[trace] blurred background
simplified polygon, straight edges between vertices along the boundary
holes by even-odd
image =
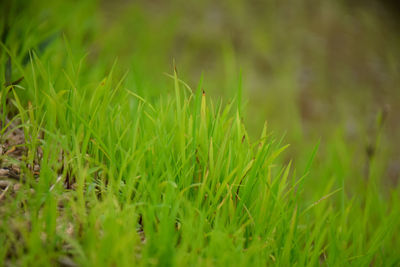
[[[242,84],[246,106],[243,120],[253,138],[258,137],[266,120],[270,131],[279,136],[285,135],[285,142],[291,144],[284,160],[294,159],[296,168],[300,170],[306,165],[315,145],[321,141],[310,183],[325,183],[332,178],[340,186],[363,183],[373,177],[388,189],[397,186],[400,173],[400,64],[399,4],[395,1],[295,0],[243,0],[227,1],[144,0],[132,1],[125,0],[97,1],[76,1],[76,6],[58,1],[47,2],[47,9],[27,9],[31,14],[32,24],[25,34],[39,32],[43,37],[41,43],[24,44],[38,47],[38,51],[53,39],[65,36],[75,54],[79,54],[91,64],[104,66],[104,73],[110,70],[116,59],[120,76],[128,70],[126,86],[149,100],[173,92],[167,85],[170,80],[164,73],[173,73],[174,61],[180,78],[195,89],[203,73],[205,93],[226,103],[237,95],[238,87]],[[363,187],[346,186],[345,191],[351,196]],[[56,17],[64,12],[66,17]]]
[[[101,3],[100,14],[103,32],[94,38],[96,42],[91,49],[91,57],[105,53],[133,71],[136,78],[129,82],[141,94],[150,97],[160,94],[166,79],[162,72],[171,72],[174,59],[180,77],[195,89],[202,72],[205,79],[204,90],[217,99],[222,98],[225,102],[236,95],[241,70],[246,104],[245,122],[252,136],[258,136],[265,121],[269,122],[269,129],[278,134],[286,133],[285,141],[292,144],[286,157],[293,158],[301,165],[308,161],[307,154],[317,142],[322,140],[317,159],[326,164],[318,164],[325,176],[340,175],[333,170],[342,164],[351,164],[338,169],[348,170],[341,174],[347,178],[358,177],[368,178],[370,161],[378,157],[381,179],[389,188],[397,184],[400,171],[400,57],[399,6],[396,1],[355,1],[279,0],[193,1],[105,1]],[[145,80],[139,77],[154,77]]]

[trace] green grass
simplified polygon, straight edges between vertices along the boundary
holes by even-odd
[[[95,56],[94,40],[105,46],[118,42],[118,30],[114,30],[115,40],[100,42],[101,38],[107,39],[97,21],[99,5],[93,1],[83,1],[79,3],[36,1],[29,6],[22,0],[7,6],[9,16],[0,25],[4,35],[5,23],[9,26],[8,35],[2,40],[0,53],[2,145],[19,129],[23,130],[24,142],[13,148],[22,153],[20,158],[4,151],[1,156],[1,168],[12,167],[20,170],[17,179],[6,178],[12,184],[1,192],[0,207],[0,264],[7,266],[49,266],[73,263],[79,266],[121,266],[144,265],[263,266],[268,265],[289,266],[395,266],[400,264],[400,238],[396,235],[400,229],[399,184],[387,190],[383,182],[388,154],[381,146],[384,129],[379,121],[374,125],[376,132],[371,141],[375,150],[367,160],[356,144],[348,144],[340,127],[325,139],[309,141],[300,134],[294,136],[300,141],[293,161],[286,158],[288,146],[283,135],[274,133],[265,125],[258,138],[247,130],[241,74],[226,81],[228,98],[213,98],[201,76],[198,85],[190,86],[181,80],[179,65],[166,75],[154,78],[149,71],[151,65],[143,55],[134,55],[133,71],[126,71],[124,57],[119,61],[106,53]],[[155,43],[145,38],[163,39],[161,31],[161,37],[143,33],[138,37],[139,48]],[[227,68],[234,64],[228,50],[224,50]],[[40,171],[33,171],[33,165],[40,165]]]

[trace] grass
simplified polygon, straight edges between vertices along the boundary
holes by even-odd
[[[139,56],[133,71],[128,72],[109,56],[101,54],[94,58],[91,43],[100,32],[95,18],[97,3],[93,1],[78,3],[37,1],[29,6],[21,0],[7,6],[9,16],[2,23],[2,40],[0,53],[1,92],[2,142],[1,169],[6,172],[0,200],[0,264],[7,266],[44,266],[61,265],[68,266],[195,265],[228,266],[232,265],[325,266],[395,266],[400,264],[398,231],[400,223],[399,186],[388,189],[383,186],[387,154],[380,148],[384,131],[382,120],[378,120],[367,160],[355,147],[345,142],[343,129],[339,128],[326,140],[305,147],[292,162],[286,158],[288,148],[283,137],[269,130],[266,123],[259,137],[255,139],[247,130],[240,75],[229,81],[230,101],[210,97],[202,77],[194,89],[180,79],[178,67],[155,83],[150,83],[153,77],[139,67],[149,63]],[[38,14],[34,5],[44,7]],[[23,138],[22,142],[14,142],[15,136]]]

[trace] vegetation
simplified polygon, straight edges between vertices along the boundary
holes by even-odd
[[[1,11],[7,14],[1,22],[0,71],[1,75],[0,242],[0,264],[6,266],[120,266],[143,265],[263,266],[268,265],[291,266],[394,266],[399,265],[400,186],[394,182],[388,186],[387,165],[395,147],[386,132],[388,113],[383,107],[377,114],[371,131],[358,140],[349,143],[342,121],[332,129],[330,123],[313,124],[317,133],[308,135],[301,131],[302,119],[294,108],[294,91],[277,92],[283,123],[277,125],[264,123],[260,134],[256,137],[258,119],[248,122],[258,111],[246,103],[248,91],[235,62],[234,48],[227,42],[222,44],[225,68],[211,75],[209,84],[198,72],[198,65],[188,75],[193,58],[182,56],[182,70],[178,60],[169,69],[164,55],[168,54],[168,40],[173,39],[178,19],[167,20],[162,31],[156,31],[157,20],[151,24],[141,16],[147,15],[140,5],[127,8],[127,15],[121,15],[121,21],[133,17],[134,39],[122,37],[118,24],[112,25],[118,14],[105,19],[103,13],[111,3],[100,4],[96,1],[37,1],[17,1],[1,3]],[[289,124],[287,138],[268,129],[282,129]],[[281,75],[280,85],[291,86],[294,82]],[[181,72],[190,80],[189,85],[181,79]],[[286,66],[281,72],[291,72],[291,66]],[[190,85],[197,74],[198,85]],[[288,138],[294,143],[291,148],[286,143]],[[162,68],[171,72],[161,76]],[[278,124],[280,116],[272,120]]]

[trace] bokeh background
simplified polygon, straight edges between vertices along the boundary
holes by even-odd
[[[110,54],[110,61],[117,57],[119,62],[137,74],[135,79],[130,82],[140,94],[152,97],[160,94],[166,79],[162,72],[171,72],[174,60],[180,77],[195,89],[202,73],[205,78],[204,90],[217,99],[221,98],[225,101],[235,96],[242,71],[242,84],[247,102],[244,120],[253,136],[258,136],[265,120],[271,130],[279,134],[286,133],[285,141],[291,144],[287,157],[294,158],[300,166],[307,161],[307,153],[321,139],[318,157],[322,173],[329,176],[341,174],[328,171],[330,167],[345,164],[342,175],[351,180],[354,176],[368,178],[368,166],[373,158],[379,158],[381,179],[390,188],[397,184],[400,171],[400,87],[400,60],[399,7],[395,1],[320,1],[312,0],[262,1],[258,0],[246,1],[154,1],[104,1],[98,9],[103,31],[97,36],[91,50],[93,61],[100,54]],[[154,77],[144,81],[139,77]]]

